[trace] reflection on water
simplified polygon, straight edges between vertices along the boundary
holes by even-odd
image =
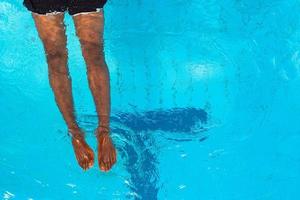
[[[204,141],[207,137],[204,133],[208,120],[208,116],[205,110],[194,108],[173,108],[175,109],[161,110],[156,110],[141,112],[134,112],[130,113],[120,112],[114,114],[111,118],[111,122],[112,138],[113,136],[117,148],[123,160],[125,160],[126,169],[130,175],[130,181],[126,183],[132,192],[130,195],[134,195],[136,199],[157,199],[159,187],[158,183],[159,175],[157,168],[158,163],[157,154],[159,150],[158,143],[156,140],[157,137],[152,133],[159,133],[159,136],[168,140],[172,140],[177,142],[195,140]],[[78,119],[79,123],[85,130],[90,131],[94,130],[98,119],[96,115],[81,115]]]

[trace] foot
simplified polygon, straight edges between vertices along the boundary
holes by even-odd
[[[72,143],[76,158],[78,162],[78,163],[82,169],[86,170],[93,166],[94,162],[94,155],[93,151],[85,141],[83,132],[79,129],[77,130],[69,130],[72,136]]]
[[[98,141],[98,163],[101,170],[107,172],[105,171],[109,171],[116,161],[116,150],[112,141],[109,134],[109,129],[106,127],[98,127],[95,133]]]

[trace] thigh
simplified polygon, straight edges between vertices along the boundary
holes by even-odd
[[[83,45],[87,43],[94,44],[98,44],[102,45],[103,41],[103,34],[104,20],[103,11],[99,11],[101,12],[93,12],[85,13],[74,16],[73,17],[74,22],[76,30],[76,33],[81,43],[81,45]]]
[[[39,36],[43,43],[46,51],[46,53],[50,53],[66,49],[66,38],[64,20],[64,13],[62,13],[54,15],[47,15],[49,16],[36,14],[32,14]]]

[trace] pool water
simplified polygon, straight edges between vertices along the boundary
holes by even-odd
[[[188,1],[178,0],[153,1],[129,0],[120,1],[109,0],[105,8],[105,53],[111,76],[112,113],[111,120],[112,136],[118,152],[118,162],[109,173],[100,172],[97,164],[85,173],[77,164],[63,119],[56,106],[48,80],[47,69],[43,48],[36,31],[30,13],[22,6],[22,0],[0,0],[0,154],[0,199],[56,199],[132,199],[241,200],[294,200],[300,198],[300,124],[300,3],[295,0],[230,0],[216,1],[192,0]],[[86,71],[78,40],[75,35],[73,20],[66,14],[70,72],[72,77],[74,98],[79,125],[86,131],[88,143],[96,150],[96,143],[93,133],[97,120],[94,106],[87,82]]]

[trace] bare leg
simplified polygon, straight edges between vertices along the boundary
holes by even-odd
[[[78,126],[75,119],[71,84],[71,80],[69,76],[68,68],[67,63],[68,55],[67,51],[66,44],[65,26],[63,22],[64,18],[64,13],[48,16],[44,15],[40,15],[32,13],[33,18],[41,40],[43,43],[48,65],[48,69],[49,81],[54,93],[56,102],[61,112],[70,132],[72,136],[72,142],[77,159],[80,165],[83,169],[87,169],[93,165],[94,160],[93,151],[86,143],[83,136],[83,132],[81,130]]]
[[[100,169],[104,171],[108,171],[116,161],[116,151],[114,146],[109,135],[110,99],[110,93],[109,72],[105,61],[103,49],[103,11],[99,12],[92,12],[88,14],[80,14],[73,17],[76,29],[76,32],[81,44],[82,52],[84,58],[87,66],[87,71],[89,84],[94,100],[96,106],[96,110],[98,115],[98,127],[96,130],[96,134],[98,141],[98,160]]]

